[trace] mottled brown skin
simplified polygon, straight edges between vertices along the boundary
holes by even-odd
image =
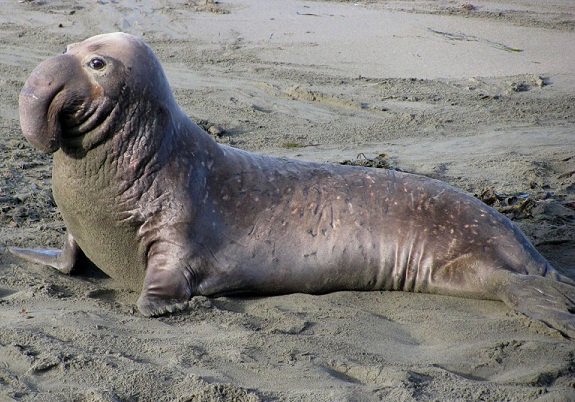
[[[144,315],[158,315],[184,308],[193,295],[276,294],[293,292],[322,293],[340,290],[402,290],[501,300],[522,313],[545,322],[570,337],[575,337],[575,282],[559,275],[509,220],[477,200],[439,181],[400,172],[312,163],[266,157],[217,144],[178,108],[159,62],[147,45],[130,35],[117,33],[97,36],[68,47],[66,53],[46,61],[34,69],[21,94],[20,105],[23,133],[33,145],[44,152],[54,152],[53,191],[68,231],[63,250],[11,249],[13,253],[32,261],[53,266],[69,274],[83,254],[112,278],[141,293],[137,305]]]

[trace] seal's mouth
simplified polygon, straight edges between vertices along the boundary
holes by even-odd
[[[92,102],[87,102],[86,99],[68,94],[62,94],[65,100],[64,105],[60,107],[59,120],[63,137],[68,138],[72,138],[81,136],[92,129],[97,125],[97,113],[98,107]]]
[[[81,154],[97,145],[106,138],[110,123],[113,119],[114,112],[118,104],[106,97],[100,97],[96,96],[92,97],[80,96],[74,93],[63,93],[62,96],[65,101],[63,105],[55,107],[60,110],[58,121],[60,128],[59,147],[68,153]]]

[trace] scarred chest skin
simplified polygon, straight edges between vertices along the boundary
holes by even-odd
[[[108,275],[129,288],[139,290],[140,286],[134,285],[143,282],[146,268],[145,250],[138,241],[137,226],[120,218],[124,211],[119,209],[117,191],[104,176],[103,172],[111,168],[103,165],[101,169],[86,167],[86,159],[76,160],[59,151],[54,155],[53,178],[53,194],[67,229],[73,236],[83,252],[91,261]]]

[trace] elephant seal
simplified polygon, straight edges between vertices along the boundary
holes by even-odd
[[[96,36],[67,47],[66,53],[43,62],[31,74],[20,95],[20,114],[23,133],[36,149],[54,153],[53,193],[68,231],[63,250],[10,249],[13,253],[31,261],[52,266],[65,273],[71,273],[82,255],[123,285],[141,292],[137,304],[142,314],[153,316],[184,309],[194,295],[216,296],[246,294],[324,293],[341,290],[401,290],[500,300],[526,315],[542,321],[569,337],[575,337],[575,282],[558,274],[509,220],[481,202],[437,180],[402,172],[306,162],[267,157],[218,144],[182,112],[175,100],[158,59],[144,42],[123,32]]]

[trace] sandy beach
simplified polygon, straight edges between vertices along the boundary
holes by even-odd
[[[65,229],[51,193],[51,157],[32,148],[21,134],[18,115],[18,95],[29,74],[41,61],[61,53],[66,45],[100,33],[123,31],[143,38],[159,56],[181,108],[221,143],[267,155],[331,163],[382,158],[387,166],[443,180],[504,210],[559,272],[575,280],[575,4],[570,0],[500,0],[472,3],[453,1],[363,1],[233,0],[225,1],[93,0],[89,2],[68,1],[0,0],[0,282],[0,401],[541,401],[575,401],[575,342],[540,322],[518,314],[500,302],[398,292],[340,292],[318,296],[302,294],[246,298],[193,298],[189,311],[158,318],[144,318],[134,307],[138,294],[123,289],[95,268],[82,275],[65,276],[50,268],[23,262],[7,252],[7,246],[60,247]]]

